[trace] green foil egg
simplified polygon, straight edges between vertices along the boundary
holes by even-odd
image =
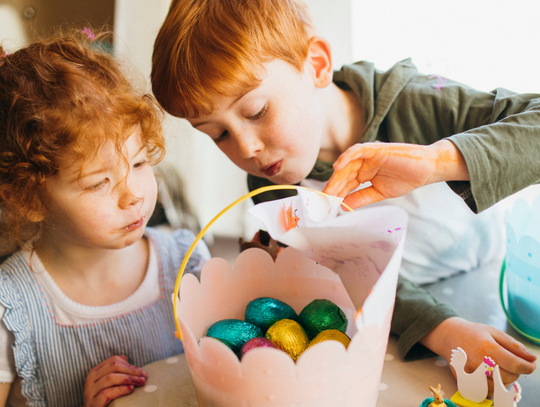
[[[242,346],[249,340],[256,337],[262,337],[264,336],[261,330],[256,326],[248,322],[237,319],[227,319],[218,321],[210,326],[207,331],[206,336],[215,338],[220,340],[233,350],[233,352],[239,356]]]
[[[297,315],[293,308],[284,302],[277,299],[266,297],[261,297],[255,299],[248,303],[245,313],[245,321],[258,326],[265,334],[268,329],[271,326],[279,320],[286,319],[296,320],[298,316]]]
[[[343,311],[333,302],[325,299],[316,299],[311,302],[301,311],[297,320],[305,330],[309,338],[312,339],[322,331],[330,329],[336,329],[344,333],[346,332],[348,321]]]
[[[266,333],[266,338],[270,340],[276,347],[287,353],[296,361],[302,352],[306,349],[309,344],[309,340],[305,331],[297,322],[289,319],[282,319],[271,326]]]

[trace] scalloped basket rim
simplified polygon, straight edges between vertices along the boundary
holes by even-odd
[[[188,274],[182,277],[182,282],[180,286],[180,298],[178,302],[178,316],[185,343],[186,339],[196,347],[192,348],[188,346],[190,351],[195,351],[194,356],[202,361],[203,357],[200,343],[208,341],[215,342],[215,346],[223,352],[225,357],[241,367],[244,357],[240,361],[231,349],[220,341],[214,338],[202,337],[198,340],[189,326],[182,317],[182,304],[197,296],[207,285],[212,284],[214,275],[225,276],[231,281],[236,281],[241,272],[242,268],[254,258],[259,258],[265,266],[272,269],[272,276],[288,275],[289,267],[287,261],[290,257],[295,258],[301,258],[304,263],[311,263],[315,266],[310,273],[304,269],[294,271],[301,271],[298,276],[323,278],[332,281],[340,282],[339,277],[333,272],[325,267],[319,265],[307,258],[300,252],[295,249],[288,247],[281,252],[275,263],[267,252],[258,248],[251,248],[241,252],[237,258],[233,267],[224,259],[216,257],[212,258],[203,266],[200,281],[193,275]],[[338,343],[334,344],[335,341],[322,342],[305,351],[295,363],[289,356],[284,353],[285,357],[290,360],[292,367],[297,368],[308,358],[318,358],[324,355],[332,354],[338,359],[343,359],[343,354],[349,358],[353,357],[348,355],[357,354],[358,343],[366,338],[356,330],[347,349]],[[275,355],[275,349],[262,348],[257,351],[250,359],[269,352]],[[369,329],[369,326],[363,326],[363,330]],[[371,329],[380,329],[377,325]]]

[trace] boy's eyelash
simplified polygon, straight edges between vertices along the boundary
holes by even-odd
[[[249,120],[257,120],[263,117],[266,113],[268,109],[268,105],[265,105],[259,112],[252,116],[246,118]]]
[[[228,135],[228,131],[225,130],[225,131],[220,134],[218,138],[214,139],[214,142],[217,144],[222,141],[226,139]]]
[[[268,109],[268,105],[265,105],[259,112],[252,116],[247,117],[246,119],[252,121],[260,119],[265,115]],[[214,141],[216,144],[226,139],[228,135],[228,131],[224,130]]]

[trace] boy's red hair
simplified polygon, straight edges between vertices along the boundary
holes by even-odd
[[[305,4],[296,0],[174,0],[155,41],[151,78],[154,95],[166,111],[177,117],[195,117],[213,111],[212,95],[237,96],[256,87],[261,82],[257,74],[264,63],[276,59],[285,60],[301,72],[308,53],[309,42],[315,32]]]
[[[134,90],[121,71],[117,63],[105,52],[99,50],[106,34],[97,35],[93,40],[87,33],[78,31],[35,42],[12,54],[6,54],[0,45],[0,139],[0,188],[3,192],[0,196],[0,233],[1,237],[0,252],[12,251],[39,232],[42,223],[31,220],[38,214],[45,215],[47,193],[45,185],[46,179],[54,175],[66,161],[84,163],[91,160],[105,142],[113,141],[119,151],[136,126],[140,126],[142,139],[154,162],[158,162],[164,154],[164,142],[161,125],[162,121],[162,112],[153,97]]]

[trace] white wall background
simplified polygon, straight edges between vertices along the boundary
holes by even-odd
[[[421,72],[444,76],[487,91],[500,86],[519,92],[540,92],[540,0],[406,0],[306,0],[319,33],[330,40],[334,56],[334,65],[337,69],[343,64],[361,59],[373,61],[378,69],[387,69],[400,60],[410,57]],[[203,226],[226,206],[247,192],[245,175],[232,164],[207,137],[195,131],[183,120],[169,118],[165,126],[168,137],[168,161],[175,163],[185,182],[188,199],[196,212]],[[117,0],[114,25],[118,40],[115,44],[116,51],[128,62],[144,81],[149,81],[153,41],[170,5],[170,0]],[[0,40],[13,47],[25,42],[19,10],[0,0]],[[242,205],[216,223],[211,231],[218,235],[250,237],[257,226],[246,221],[246,206]]]
[[[386,70],[399,60],[411,57],[421,73],[436,74],[456,80],[486,92],[501,86],[517,92],[540,92],[540,1],[536,0],[421,0],[352,0],[352,16],[353,60],[370,60],[380,69]]]

